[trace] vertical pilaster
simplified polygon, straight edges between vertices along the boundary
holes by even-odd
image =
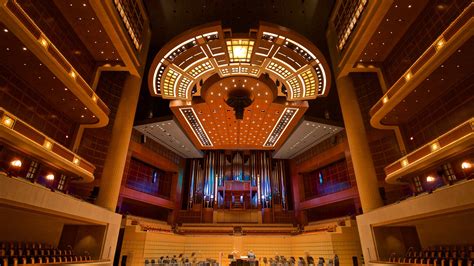
[[[366,133],[355,89],[350,76],[344,76],[337,79],[337,88],[347,136],[350,151],[362,208],[365,212],[384,206],[378,190],[378,182],[373,161],[367,140]]]

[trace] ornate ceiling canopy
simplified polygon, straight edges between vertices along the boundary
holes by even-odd
[[[321,52],[309,41],[300,35],[288,29],[267,23],[260,23],[259,29],[252,29],[246,34],[235,34],[229,29],[223,29],[220,23],[212,23],[188,31],[180,35],[163,47],[157,54],[151,66],[148,82],[151,95],[171,100],[170,107],[196,146],[201,149],[276,149],[291,132],[287,128],[301,118],[308,106],[306,100],[312,100],[329,93],[330,70]]]

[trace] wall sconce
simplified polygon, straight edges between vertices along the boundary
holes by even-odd
[[[54,181],[55,177],[54,174],[50,173],[45,176],[46,180],[50,181]]]
[[[464,161],[461,163],[461,167],[464,171],[465,170],[471,169],[472,165],[470,162]]]
[[[441,39],[440,38],[436,44],[436,51],[438,51],[444,47],[445,43],[445,41],[443,37]]]
[[[467,161],[463,161],[461,164],[461,167],[463,171],[464,175],[465,178],[466,176],[468,180],[472,178],[473,177],[472,170],[472,165],[471,163]]]
[[[438,143],[436,141],[434,144],[433,142],[430,146],[430,148],[432,152],[438,150],[440,147]]]
[[[22,161],[18,159],[15,159],[10,162],[10,166],[14,168],[21,168],[22,164]]]
[[[49,140],[45,140],[43,144],[43,147],[48,150],[51,150],[53,145]]]
[[[8,128],[12,128],[14,123],[14,119],[10,117],[7,115],[3,115],[2,120],[1,118],[1,123]]]
[[[430,175],[426,177],[426,181],[430,183],[434,182],[436,179],[436,178]]]
[[[13,159],[10,163],[8,168],[6,172],[8,177],[10,177],[14,175],[17,176],[22,165],[22,161],[18,159]]]
[[[45,48],[47,48],[49,44],[48,45],[48,41],[43,37],[40,37],[39,41],[41,45]]]
[[[406,167],[409,163],[407,159],[403,159],[401,162],[402,167]]]

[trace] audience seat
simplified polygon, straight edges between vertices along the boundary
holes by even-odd
[[[438,246],[434,247],[430,247],[421,251],[417,251],[411,248],[406,252],[405,256],[401,257],[402,256],[397,257],[396,254],[392,254],[389,259],[389,262],[408,263],[428,265],[439,266],[474,266],[474,253],[473,246]]]
[[[87,262],[92,260],[91,256],[87,254],[78,256],[74,254],[74,252],[71,247],[64,249],[59,249],[51,245],[40,243],[4,242],[0,242],[0,266],[18,265],[35,264],[49,264],[69,262]]]

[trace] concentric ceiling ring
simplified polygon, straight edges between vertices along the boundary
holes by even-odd
[[[199,95],[200,85],[208,78],[216,73],[222,78],[232,76],[247,76],[258,78],[264,73],[268,73],[272,80],[281,82],[287,89],[287,93],[279,91],[279,96],[286,96],[287,101],[310,100],[327,95],[329,90],[330,73],[328,65],[322,54],[310,41],[298,34],[285,28],[266,23],[260,23],[259,29],[251,29],[248,34],[233,34],[230,29],[223,29],[220,23],[214,23],[192,29],[180,35],[163,47],[156,56],[152,64],[149,76],[149,87],[151,95],[160,96],[165,99],[171,99],[188,101],[192,100],[193,94]]]

